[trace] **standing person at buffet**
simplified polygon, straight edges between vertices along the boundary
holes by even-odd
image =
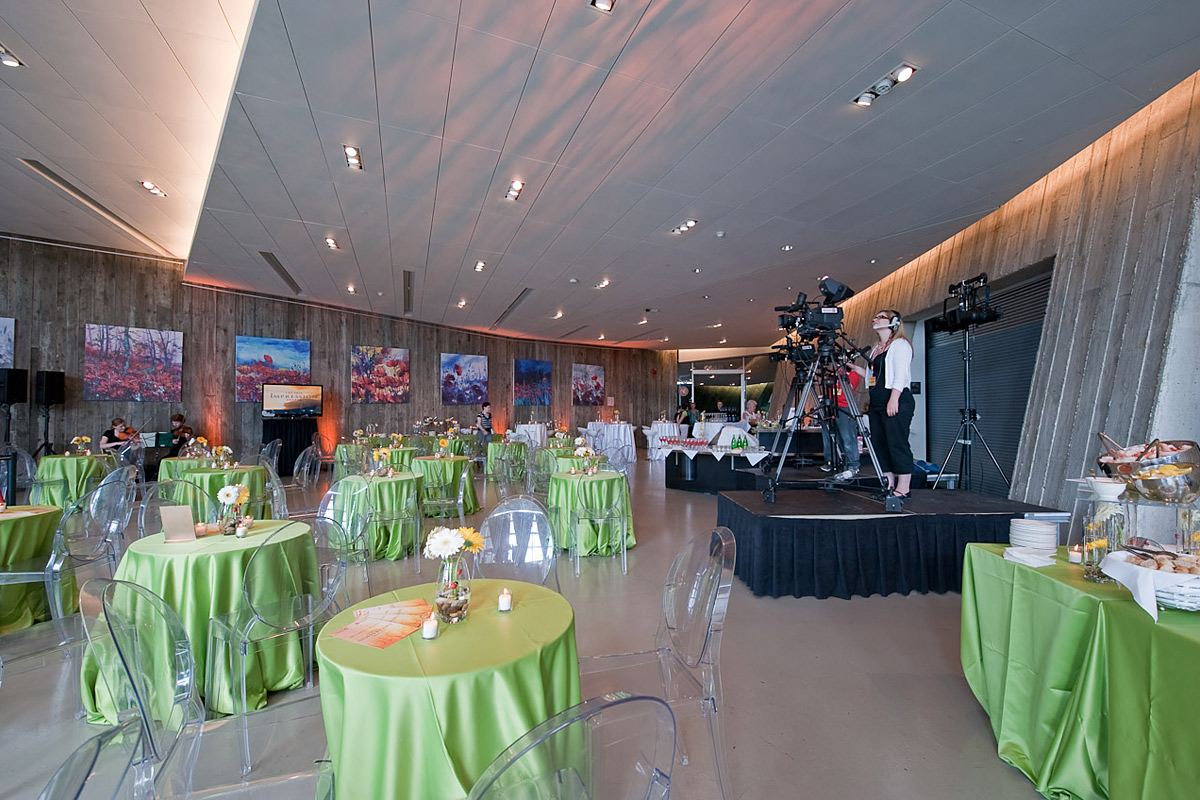
[[[913,458],[908,440],[915,404],[910,388],[913,347],[904,332],[902,319],[896,310],[882,310],[872,318],[872,327],[880,340],[869,353],[870,370],[851,364],[853,371],[867,378],[869,389],[869,416],[872,443],[889,486],[902,501],[910,499],[911,474],[913,469]]]
[[[110,429],[105,430],[101,435],[98,447],[100,452],[106,452],[122,446],[131,435],[123,418],[113,418]]]
[[[742,421],[748,423],[750,427],[749,432],[753,434],[757,431],[757,427],[762,421],[762,416],[758,411],[758,406],[757,401],[753,399],[747,400],[745,409],[742,414]]]

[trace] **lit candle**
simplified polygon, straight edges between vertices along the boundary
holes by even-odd
[[[243,538],[246,536],[248,529],[245,524],[238,524],[235,528],[235,536],[238,538]]]
[[[1082,554],[1079,545],[1075,545],[1068,553],[1069,563],[1082,563]]]
[[[205,526],[206,532],[210,534],[214,534],[218,532],[220,528],[219,523],[206,523]]]
[[[498,600],[498,610],[501,612],[507,612],[512,610],[513,604],[513,597],[509,589],[505,587],[500,592]]]
[[[438,636],[438,621],[435,615],[435,612],[431,612],[430,617],[422,622],[422,638],[427,640],[436,639]]]
[[[207,532],[207,525],[204,523],[197,523],[195,526],[195,534],[198,538],[204,536]]]

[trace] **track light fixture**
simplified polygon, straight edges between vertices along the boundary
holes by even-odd
[[[887,94],[896,86],[909,80],[918,68],[907,62],[903,62],[886,75],[877,80],[869,87],[856,95],[850,102],[861,107],[870,107],[879,98]]]
[[[611,14],[616,0],[590,0],[590,6],[602,12]]]
[[[18,67],[23,66],[23,63],[10,51],[2,45],[0,45],[0,65],[11,67]]]
[[[348,169],[349,168],[361,170],[362,168],[361,150],[357,146],[344,144],[343,149]]]
[[[143,188],[151,194],[158,197],[167,197],[166,193],[152,181],[141,181],[140,184]]]
[[[329,249],[334,250],[339,249],[339,246],[335,238],[330,236],[331,237],[325,237],[324,241]]]
[[[698,222],[694,219],[688,219],[671,230],[671,233],[675,235],[680,235],[691,230],[697,226]]]
[[[486,268],[486,263],[481,260],[477,260],[474,266],[474,272],[481,272]]]
[[[524,182],[519,180],[515,180],[510,183],[510,186],[505,195],[505,199],[514,200],[518,199],[524,187]]]

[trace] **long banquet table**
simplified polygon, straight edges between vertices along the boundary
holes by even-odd
[[[1200,614],[1161,608],[1157,625],[1134,601],[1123,586],[1085,581],[1080,566],[1066,563],[1065,551],[1060,548],[1056,565],[1035,569],[1003,559],[1003,544],[969,544],[963,565],[961,660],[968,683],[991,720],[1001,758],[1027,775],[1044,796],[1056,798],[1185,798],[1200,795],[1200,759],[1196,758],[1196,720],[1200,718],[1200,692],[1196,691],[1196,670],[1200,660]]]
[[[330,635],[354,620],[353,610],[421,597],[433,606],[436,584],[413,586],[374,597],[338,614],[325,626],[317,640],[323,717],[338,797],[428,800],[463,800],[489,763],[521,735],[551,716],[579,702],[580,690],[573,610],[562,596],[544,587],[519,582],[480,579],[472,582],[472,604],[465,620],[455,625],[441,625],[438,639],[423,640],[419,631],[381,650]],[[499,613],[496,598],[502,585],[510,588],[515,599],[512,612]]]

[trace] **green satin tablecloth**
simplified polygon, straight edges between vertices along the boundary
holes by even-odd
[[[114,578],[142,585],[162,597],[178,614],[191,642],[195,661],[197,687],[204,693],[210,618],[236,610],[243,604],[243,579],[249,559],[270,533],[289,523],[280,521],[256,522],[246,538],[215,535],[188,542],[167,543],[160,532],[132,542],[118,565]],[[298,635],[292,634],[251,651],[247,666],[249,707],[258,709],[266,705],[266,692],[294,688],[304,680],[303,651]],[[276,561],[275,574],[289,577],[291,586],[315,585],[319,580],[314,540],[308,525],[295,524],[294,533],[274,542],[265,553]],[[115,722],[115,707],[97,676],[95,664],[85,661],[82,676],[84,705],[90,722]],[[214,697],[205,697],[206,709],[224,714],[234,713],[231,677],[224,669]]]
[[[584,458],[572,455],[559,455],[555,457],[556,465],[556,470],[562,472],[569,472],[573,469],[579,471],[583,469],[584,462]]]
[[[1081,566],[1068,564],[1061,548],[1056,565],[1035,570],[1003,559],[1003,545],[968,544],[964,559],[961,657],[966,680],[990,718],[1001,758],[1026,774],[1044,796],[1056,798],[1182,798],[1200,795],[1200,763],[1195,756],[1196,719],[1200,719],[1200,693],[1195,692],[1197,667],[1200,663],[1200,614],[1160,608],[1158,624],[1134,603],[1128,591],[1117,584],[1096,584],[1083,579]]]
[[[43,496],[43,502],[65,508],[85,494],[107,474],[108,457],[96,454],[91,455],[44,455],[38,465],[36,478],[41,481],[66,481],[66,493],[57,488],[48,488]]]
[[[63,512],[58,506],[10,506],[0,516],[0,565],[8,566],[37,558],[44,564],[50,558],[54,535]],[[49,609],[44,582],[27,584],[0,585],[0,634],[28,627],[37,622],[49,619]]]
[[[353,610],[343,611],[326,625],[317,641],[322,709],[338,797],[401,800],[463,800],[486,767],[517,738],[544,720],[580,701],[580,691],[573,611],[564,597],[544,587],[518,582],[480,579],[472,582],[472,604],[466,619],[457,625],[441,625],[439,639],[423,640],[419,631],[382,650],[329,636],[352,621]],[[435,584],[424,584],[377,596],[354,607],[362,608],[422,597],[433,606]],[[495,607],[500,587],[508,586],[514,595],[514,611],[502,614]]]
[[[524,463],[527,452],[526,444],[522,442],[515,442],[507,443],[494,441],[487,444],[487,449],[485,470],[488,475],[495,475],[499,467],[498,459],[507,453],[519,459],[520,463]]]
[[[180,470],[178,479],[188,481],[199,486],[215,501],[220,490],[226,486],[240,483],[247,487],[252,498],[261,496],[266,489],[267,474],[265,467],[254,465],[227,469],[204,467]],[[246,512],[257,518],[271,519],[271,504],[268,502],[251,508]]]
[[[417,453],[417,447],[402,446],[400,447],[390,447],[389,463],[395,469],[411,470],[411,463],[413,458]]]
[[[349,498],[335,507],[335,512],[353,515],[373,512],[373,517],[368,529],[368,538],[372,559],[387,558],[393,561],[408,556],[407,548],[413,537],[413,531],[405,531],[404,527],[413,523],[401,522],[382,522],[380,518],[395,519],[410,501],[418,502],[422,476],[411,472],[402,472],[394,475],[377,477],[351,476],[343,480],[347,484],[367,485],[366,502],[362,503],[358,498]]]
[[[336,445],[334,454],[333,477],[334,483],[350,474],[355,474],[358,470],[357,466],[348,470],[345,465],[349,460],[357,465],[372,448],[365,445],[343,443]]]
[[[581,473],[572,475],[567,472],[555,472],[551,478],[547,502],[555,516],[555,531],[568,531],[570,524],[571,512],[577,504],[577,499],[582,495],[592,507],[610,507],[617,502],[619,492],[623,492],[626,523],[626,549],[636,546],[633,524],[633,516],[628,494],[620,487],[625,479],[619,472],[599,471],[594,475],[586,476]],[[598,542],[596,526],[589,522],[582,520],[577,531],[582,555],[611,555],[620,549],[615,541]],[[565,548],[570,542],[560,542],[558,547]]]
[[[431,456],[414,457],[412,464],[413,470],[423,476],[423,487],[432,482],[440,484],[449,480],[452,484],[452,492],[457,493],[457,483],[463,471],[473,469],[472,461],[464,456],[455,456],[438,458]],[[464,497],[464,509],[466,514],[475,513],[479,508],[473,480],[468,480]]]
[[[211,459],[204,459],[173,457],[162,458],[159,464],[158,481],[175,480],[180,480],[185,472],[205,467],[211,463]]]

